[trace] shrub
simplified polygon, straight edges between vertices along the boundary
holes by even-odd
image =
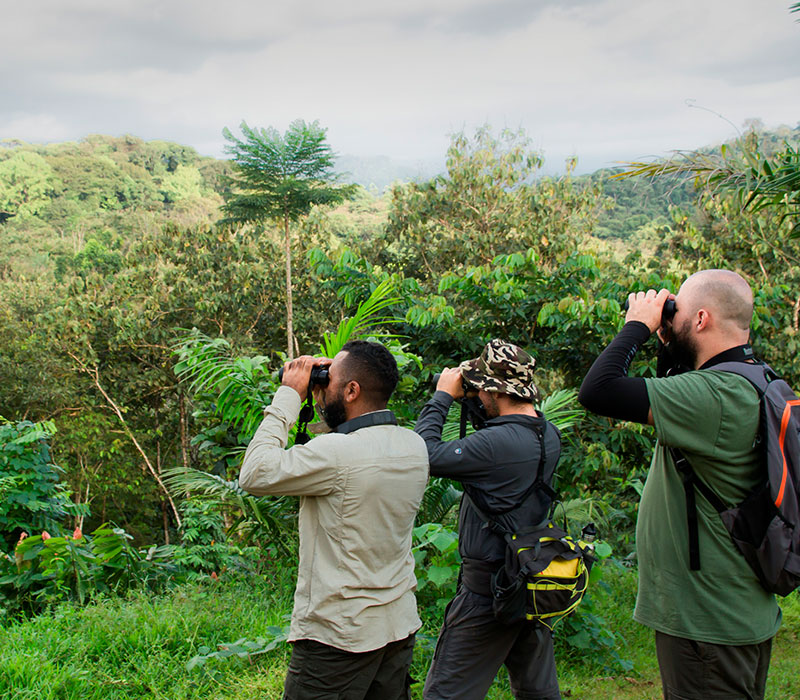
[[[48,531],[55,534],[61,534],[61,522],[67,515],[86,515],[89,508],[73,504],[70,499],[70,492],[58,481],[63,470],[52,462],[47,440],[57,432],[54,423],[50,421],[39,423],[24,421],[13,423],[0,417],[0,530],[7,549],[14,545],[22,533]]]
[[[77,527],[72,534],[53,537],[47,532],[22,538],[15,549],[13,555],[3,554],[0,558],[0,601],[6,614],[22,611],[37,612],[48,604],[64,600],[76,601],[82,604],[97,593],[113,591],[118,592],[145,585],[153,588],[165,584],[174,574],[177,568],[171,562],[172,548],[164,546],[136,550],[130,543],[132,537],[123,530],[102,524],[89,535],[84,535]]]

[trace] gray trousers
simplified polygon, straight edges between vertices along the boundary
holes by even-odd
[[[770,660],[772,639],[754,645],[722,645],[691,640],[656,632],[656,648],[665,700],[764,700],[767,675]]]
[[[483,700],[502,664],[508,669],[513,695],[519,700],[561,700],[557,678],[552,635],[548,629],[524,623],[512,626],[503,625],[494,618],[490,598],[469,591],[462,583],[446,610],[444,623],[439,635],[433,661],[428,672],[423,695],[424,700]]]

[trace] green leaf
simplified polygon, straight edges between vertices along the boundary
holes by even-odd
[[[443,567],[437,566],[430,566],[427,570],[428,579],[438,587],[440,587],[449,581],[455,576],[458,569],[457,567],[447,566]]]
[[[602,559],[606,558],[611,555],[612,551],[611,547],[608,543],[604,542],[596,542],[594,550],[598,557]]]

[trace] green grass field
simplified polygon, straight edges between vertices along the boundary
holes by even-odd
[[[187,671],[186,664],[201,648],[269,635],[268,627],[286,625],[291,606],[292,572],[276,573],[268,578],[185,586],[158,597],[140,593],[124,598],[104,598],[84,608],[61,605],[33,619],[7,624],[0,632],[0,698],[11,700],[129,700],[136,698],[235,700],[280,698],[290,648],[285,644],[253,659],[210,660],[203,666]],[[646,700],[662,698],[651,632],[632,621],[631,614],[635,590],[635,573],[622,570],[609,572],[610,591],[601,597],[602,615],[620,638],[619,654],[634,664],[630,671],[604,669],[592,652],[571,653],[563,643],[558,644],[558,666],[563,696],[575,700]],[[775,642],[767,696],[771,700],[800,700],[800,601],[796,593],[783,601],[784,625]],[[427,619],[419,637],[412,676],[424,680],[439,620]],[[511,697],[503,671],[487,697],[497,700]],[[421,698],[421,682],[414,689],[414,698]]]

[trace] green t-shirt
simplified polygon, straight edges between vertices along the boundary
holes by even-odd
[[[680,448],[696,472],[727,505],[739,504],[757,484],[762,467],[754,443],[759,421],[759,400],[756,392],[745,378],[724,371],[702,370],[671,377],[645,380],[658,439],[642,496],[636,532],[639,567],[639,588],[634,617],[637,621],[663,633],[704,642],[740,645],[758,643],[772,637],[780,626],[781,613],[773,595],[765,591],[741,554],[735,547],[716,510],[700,493],[696,493],[701,570],[692,572],[689,567],[686,503],[681,477],[674,466],[668,447]]]

